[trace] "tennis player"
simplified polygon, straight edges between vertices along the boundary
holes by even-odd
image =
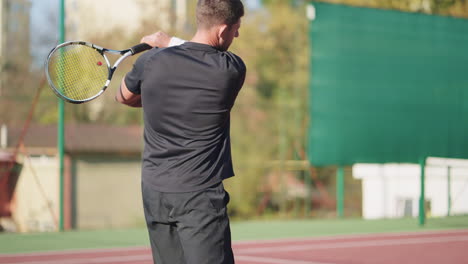
[[[229,221],[226,207],[229,201],[229,194],[225,191],[222,181],[234,175],[231,158],[230,125],[230,111],[244,82],[246,72],[246,68],[241,58],[227,50],[238,35],[244,10],[241,0],[198,0],[196,9],[197,31],[191,40],[180,45],[150,50],[138,58],[133,68],[123,79],[116,99],[126,105],[143,108],[144,122],[144,139],[145,145],[142,164],[142,187],[144,210],[155,264],[221,264],[234,263],[231,240]],[[163,46],[177,44],[177,39],[172,39],[163,33],[159,32],[152,35],[144,37],[143,41],[153,46]]]

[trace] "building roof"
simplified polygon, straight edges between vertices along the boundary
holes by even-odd
[[[114,126],[95,124],[70,124],[65,126],[65,151],[69,153],[111,153],[132,154],[141,152],[143,144],[142,134],[144,129],[140,126]],[[24,141],[24,146],[29,149],[36,148],[57,148],[57,125],[43,125],[31,124],[26,134]],[[22,127],[8,127],[8,136],[7,145],[10,149],[16,147],[18,141],[21,135]]]

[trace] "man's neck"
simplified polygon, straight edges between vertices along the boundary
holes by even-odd
[[[199,43],[209,45],[214,47],[218,47],[219,45],[219,41],[217,37],[217,35],[214,29],[210,30],[198,30],[194,36],[191,40],[191,42]]]

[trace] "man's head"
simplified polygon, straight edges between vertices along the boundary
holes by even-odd
[[[223,50],[227,50],[231,44],[234,38],[239,36],[240,20],[244,13],[244,7],[241,0],[198,0],[196,13],[198,28],[199,30],[208,31],[212,31],[217,35],[219,48]]]

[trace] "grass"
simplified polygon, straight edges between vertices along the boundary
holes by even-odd
[[[463,229],[468,228],[468,216],[456,216],[447,218],[430,218],[424,227],[419,227],[417,220],[412,218],[389,220],[371,220],[353,219],[339,220],[335,219],[319,220],[280,220],[233,222],[231,225],[233,240],[246,240],[326,236],[333,235],[378,233],[389,232],[406,232],[430,230]],[[149,246],[146,229],[123,229],[121,230],[92,230],[49,233],[19,234],[10,233],[0,234],[0,254],[11,253],[20,253],[44,251],[80,249],[126,247],[131,246]]]
[[[440,218],[435,218],[429,219],[424,227],[419,227],[417,219],[410,218],[398,219],[371,220],[353,219],[340,220],[336,219],[316,220],[271,221],[265,222],[241,222],[232,224],[233,240],[267,239],[324,236],[334,235],[359,234],[397,232],[408,232],[430,230],[461,229],[468,228],[468,216],[456,216],[458,217]]]

